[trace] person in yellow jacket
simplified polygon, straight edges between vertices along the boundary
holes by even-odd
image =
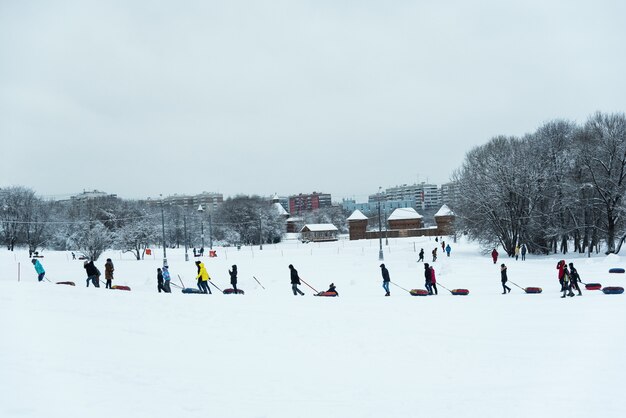
[[[200,262],[201,261],[196,261],[198,272],[196,278],[198,282],[198,287],[201,292],[206,294],[206,293],[210,294],[212,293],[209,287],[208,282],[210,279],[209,275],[205,267],[204,263]]]

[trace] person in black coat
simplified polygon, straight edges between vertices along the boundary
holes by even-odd
[[[388,270],[385,266],[385,264],[381,264],[380,267],[383,280],[383,287],[386,292],[385,296],[390,296],[390,292],[389,288],[390,278]]]
[[[157,288],[159,293],[162,293],[160,292],[165,291],[164,286],[164,280],[161,268],[157,268]]]
[[[419,262],[423,262],[424,260],[424,250],[422,247],[419,253],[418,263]]]
[[[297,271],[292,264],[289,265],[291,281],[293,293],[294,295],[301,294],[299,295],[304,295],[304,293],[297,286],[301,284],[299,276]]]
[[[430,269],[429,263],[425,263],[424,266],[425,286],[427,290],[429,295],[433,295],[432,284],[432,273]]]
[[[329,285],[329,289],[325,292],[332,292],[336,294],[336,296],[339,296],[335,286],[334,283],[332,283]]]
[[[579,275],[576,269],[573,264],[574,263],[569,263],[570,271],[570,275],[571,285],[572,289],[574,289],[578,291],[578,296],[581,296],[582,294],[581,290],[578,284],[581,280]]]
[[[236,294],[237,292],[237,267],[236,265],[232,265],[232,270],[229,270],[230,280],[230,282]]]
[[[99,280],[100,272],[94,264],[93,260],[89,261],[85,261],[84,266],[87,276],[87,280],[86,282],[88,288],[89,286],[89,282],[91,281],[95,287],[99,287]]]
[[[507,272],[507,268],[505,264],[501,264],[501,281],[503,289],[503,293],[502,294],[510,293],[511,289],[511,288],[506,285],[507,280],[508,282]]]

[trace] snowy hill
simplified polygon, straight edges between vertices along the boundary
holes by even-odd
[[[228,268],[238,265],[240,286],[246,295],[209,295],[157,294],[155,269],[161,265],[161,250],[150,259],[135,262],[128,253],[108,252],[96,263],[102,272],[107,256],[115,262],[115,284],[130,285],[132,292],[86,288],[82,263],[61,252],[46,252],[42,262],[51,281],[73,280],[77,287],[38,283],[26,252],[0,252],[0,321],[2,332],[0,343],[0,417],[16,417],[431,417],[622,417],[622,383],[626,368],[621,360],[626,344],[622,320],[626,313],[626,296],[583,290],[583,297],[560,298],[555,266],[560,257],[530,257],[524,262],[504,257],[496,265],[474,245],[443,238],[452,245],[452,257],[441,256],[434,264],[439,282],[449,288],[469,288],[469,297],[454,296],[440,287],[438,296],[414,297],[392,285],[392,297],[384,297],[378,258],[378,241],[344,241],[308,245],[294,241],[272,246],[217,249],[218,257],[202,259],[218,287],[228,287]],[[424,288],[423,265],[416,262],[420,247],[427,253],[441,244],[427,238],[389,240],[383,251],[392,281],[407,289]],[[609,267],[624,267],[619,258],[574,256],[565,259],[576,264],[583,281],[624,286],[625,275],[608,275]],[[319,292],[335,282],[340,298],[311,297],[313,290],[302,284],[305,296],[292,296],[287,265],[294,264],[302,278]],[[167,250],[172,278],[180,274],[186,286],[194,287],[195,265],[184,261],[183,250]],[[543,286],[544,293],[532,296],[513,286],[512,294],[501,295],[499,263],[508,264],[509,279],[521,286]],[[22,276],[17,282],[18,262]],[[264,291],[251,276],[259,278]]]

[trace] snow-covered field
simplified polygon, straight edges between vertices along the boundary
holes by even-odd
[[[378,256],[378,241],[344,241],[311,245],[289,242],[273,246],[217,249],[218,258],[203,258],[216,285],[228,288],[228,270],[232,264],[238,264],[240,286],[246,295],[184,295],[176,288],[172,294],[156,293],[156,268],[161,265],[162,251],[143,261],[134,261],[128,253],[108,252],[96,263],[102,272],[107,256],[115,262],[115,283],[132,286],[132,292],[86,288],[82,261],[72,261],[67,252],[46,252],[42,262],[51,281],[72,280],[76,288],[38,281],[25,251],[0,251],[0,417],[12,417],[506,417],[625,417],[626,409],[623,405],[626,296],[583,290],[583,297],[560,298],[555,266],[559,256],[530,257],[524,262],[504,257],[496,265],[472,243],[454,243],[451,258],[440,256],[435,265],[438,281],[448,288],[469,288],[469,297],[453,296],[441,287],[437,297],[413,297],[393,285],[391,297],[383,297]],[[406,288],[423,288],[423,268],[414,249],[424,248],[429,262],[434,239],[391,239],[385,248],[385,261],[393,281]],[[608,274],[608,268],[625,266],[618,256],[566,257],[576,264],[583,281],[625,286],[626,276]],[[302,278],[318,290],[325,290],[330,282],[336,283],[340,298],[311,297],[313,291],[303,284],[304,297],[291,295],[288,264],[296,266]],[[194,287],[195,265],[184,260],[183,250],[167,250],[173,278],[180,274],[187,287]],[[501,261],[509,265],[509,279],[523,286],[543,286],[543,294],[525,294],[514,285],[512,294],[501,295],[499,265]],[[263,290],[252,278],[253,274],[267,289]],[[16,281],[19,262],[22,281]]]

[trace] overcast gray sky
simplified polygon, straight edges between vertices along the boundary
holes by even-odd
[[[626,101],[626,1],[343,1],[337,0],[285,1],[20,1],[0,0],[0,187],[25,184],[43,195],[61,195],[94,188],[131,198],[206,191],[268,195],[318,191],[332,193],[334,199],[353,196],[361,201],[379,188],[418,181],[446,182],[468,150],[498,134],[521,135],[556,117],[582,122],[595,111],[624,112]]]

